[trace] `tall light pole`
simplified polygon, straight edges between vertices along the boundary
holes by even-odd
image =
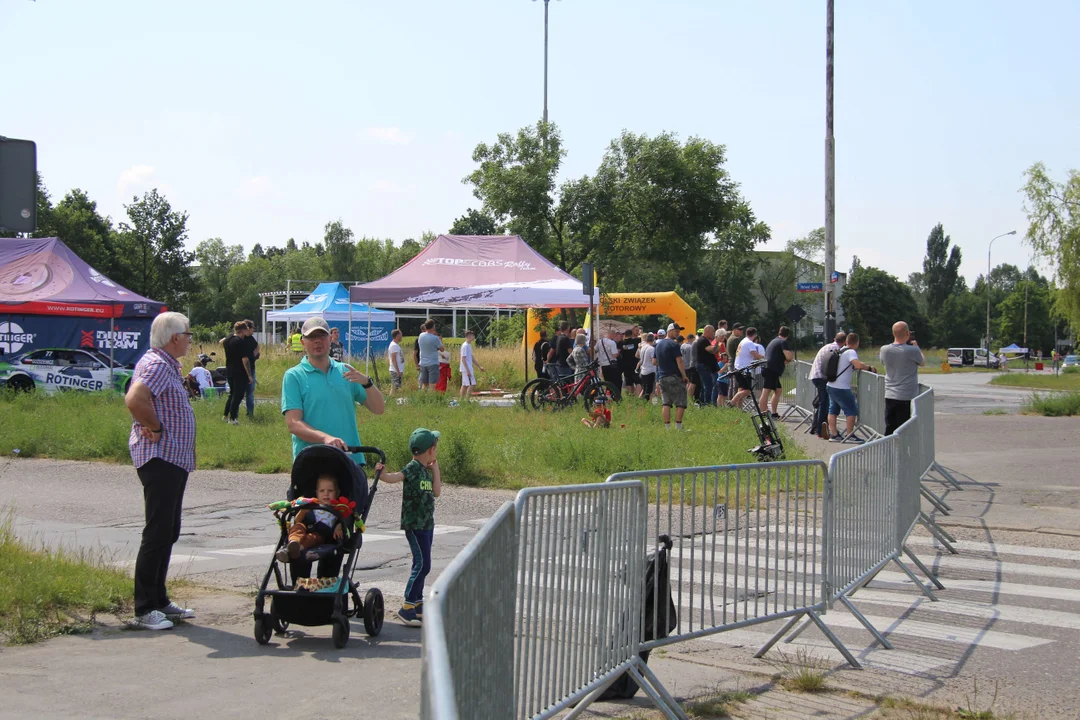
[[[827,0],[826,55],[826,130],[825,149],[826,153],[825,172],[825,242],[824,263],[825,267],[824,288],[824,341],[829,342],[836,332],[833,274],[835,270],[835,147],[833,133],[833,60],[834,0]]]
[[[548,20],[549,4],[550,0],[543,0],[544,4],[544,88],[543,111],[543,120],[544,124],[548,124],[548,30],[549,24]]]
[[[988,355],[990,351],[990,332],[991,286],[991,252],[993,242],[997,239],[1007,236],[1015,235],[1017,231],[1013,230],[995,237],[990,242],[988,248],[988,269],[986,277],[987,293],[986,336],[985,343]]]

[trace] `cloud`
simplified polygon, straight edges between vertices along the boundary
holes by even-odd
[[[137,165],[123,171],[120,176],[117,185],[118,190],[122,193],[126,193],[131,188],[145,187],[155,171],[154,167],[146,165]]]
[[[269,176],[260,175],[245,178],[240,187],[240,193],[245,196],[255,198],[277,194],[277,189]]]
[[[412,133],[407,133],[398,127],[373,127],[365,129],[364,134],[367,137],[372,138],[386,144],[402,145],[406,145],[410,144],[414,137]]]
[[[402,184],[389,180],[379,180],[369,185],[368,189],[375,192],[386,193],[411,193],[416,191],[419,186],[414,183]]]

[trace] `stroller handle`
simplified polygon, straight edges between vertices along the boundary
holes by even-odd
[[[357,454],[364,453],[370,453],[378,455],[380,461],[384,466],[386,463],[386,458],[385,454],[381,449],[371,446],[347,446],[346,452]],[[366,522],[378,484],[379,478],[381,471],[376,471],[373,479],[373,483],[368,495],[362,514],[362,519]]]

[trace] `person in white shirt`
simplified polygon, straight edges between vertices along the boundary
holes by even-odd
[[[621,375],[617,363],[619,355],[619,349],[615,337],[619,335],[613,328],[607,337],[602,337],[597,345],[595,353],[603,378],[617,388],[621,387]]]
[[[460,396],[463,398],[471,395],[472,389],[476,384],[474,372],[474,365],[482,371],[486,371],[478,362],[474,361],[473,350],[473,342],[475,339],[475,333],[470,330],[465,332],[465,341],[461,347],[460,352],[460,362],[459,369],[461,376],[461,385]]]
[[[757,332],[755,327],[746,328],[745,336],[739,343],[734,364],[735,370],[741,370],[750,366],[753,362],[764,358],[764,349],[756,342]],[[737,373],[733,376],[739,389],[728,405],[732,407],[741,407],[742,400],[752,393],[753,381],[750,375],[743,373]]]
[[[403,352],[399,342],[402,337],[402,333],[400,329],[396,329],[392,331],[391,342],[388,348],[389,371],[391,380],[391,386],[389,395],[393,396],[395,390],[400,390],[402,387],[403,376],[405,367],[405,361]]]
[[[639,349],[639,357],[638,372],[641,377],[641,383],[642,387],[639,397],[648,400],[652,397],[656,384],[656,366],[654,362],[655,352],[655,337],[654,333],[648,333]]]
[[[835,337],[834,341],[823,346],[816,355],[809,373],[809,378],[816,389],[818,403],[814,413],[813,423],[811,429],[813,433],[819,434],[822,439],[829,439],[827,428],[829,401],[825,375],[825,362],[833,350],[838,350],[846,344],[846,335],[845,331],[839,331]]]
[[[840,356],[837,368],[837,374],[834,380],[827,382],[827,389],[830,400],[827,428],[823,428],[823,432],[827,432],[831,442],[842,442],[847,441],[861,443],[862,439],[852,435],[857,422],[858,412],[858,404],[851,387],[853,374],[857,370],[867,370],[877,372],[874,368],[858,360],[857,351],[859,344],[859,336],[855,333],[849,333],[846,338],[845,346],[839,350]],[[836,432],[837,416],[842,409],[846,417],[846,432],[842,436]]]
[[[210,357],[204,354],[200,354],[198,358],[198,362],[188,374],[197,384],[200,396],[204,396],[206,389],[213,387],[213,382],[211,374],[206,365],[211,361]]]

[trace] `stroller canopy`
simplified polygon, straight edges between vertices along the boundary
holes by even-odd
[[[357,513],[361,513],[365,510],[368,494],[366,477],[363,471],[344,451],[330,445],[315,445],[304,448],[297,456],[291,470],[291,484],[288,496],[290,500],[300,497],[315,497],[317,482],[319,475],[330,474],[337,479],[339,494],[357,503]]]

